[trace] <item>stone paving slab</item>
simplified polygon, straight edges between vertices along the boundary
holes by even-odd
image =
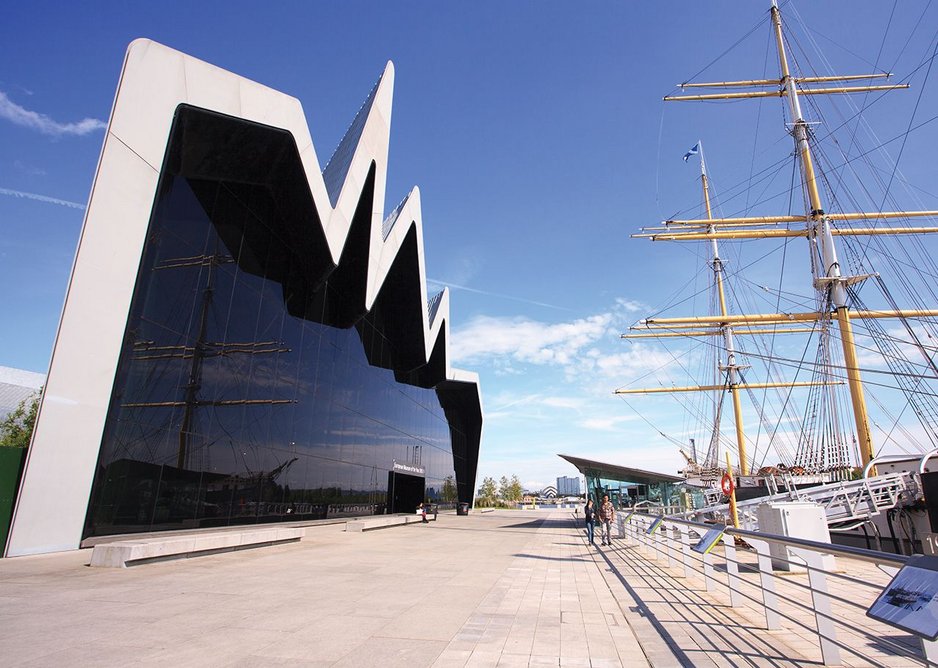
[[[679,649],[688,665],[724,666],[729,665],[801,666],[823,665],[807,573],[777,573],[773,580],[776,588],[782,629],[767,631],[755,552],[737,548],[736,557],[740,566],[742,606],[731,607],[725,564],[719,548],[714,552],[716,586],[714,592],[707,592],[698,561],[689,578],[685,578],[680,551],[675,547],[670,564],[664,555],[638,546],[629,540],[617,540],[613,548],[604,550],[598,557],[613,567],[623,585],[647,611],[646,616],[655,621],[659,635]],[[871,564],[843,558],[838,561],[838,570],[828,576],[828,588],[833,597],[832,612],[843,666],[903,668],[925,665],[918,640],[865,616],[865,611],[891,579],[891,574]]]
[[[817,666],[816,642],[791,631],[766,632],[754,621],[755,609],[730,609],[722,592],[706,593],[701,583],[679,577],[677,569],[655,561],[619,540],[612,548],[590,547],[568,511],[499,511],[466,516],[440,515],[437,522],[363,533],[346,533],[342,524],[310,527],[303,542],[124,569],[89,569],[90,550],[0,560],[0,663],[4,666],[331,666],[434,667],[561,666],[664,668],[679,666]],[[906,666],[889,662],[854,665]]]
[[[437,522],[356,534],[344,532],[342,524],[310,527],[300,543],[117,570],[88,568],[91,550],[0,560],[0,640],[4,666],[161,664],[183,666],[321,665],[336,666],[590,665],[592,652],[595,665],[623,665],[614,636],[606,630],[606,617],[591,618],[588,633],[584,613],[601,612],[595,586],[603,584],[568,515],[545,512],[500,511],[467,516],[440,515]],[[600,592],[606,608],[617,609],[610,593]]]

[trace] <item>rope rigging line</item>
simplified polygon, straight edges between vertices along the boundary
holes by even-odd
[[[874,342],[880,348],[888,367],[894,372],[899,387],[911,405],[914,412],[925,429],[933,443],[937,445],[936,440],[938,436],[938,401],[918,389],[925,383],[927,377],[923,375],[914,376],[909,370],[914,370],[911,363],[902,353],[891,337],[875,335],[885,333],[880,323],[873,323],[871,327]],[[922,354],[927,358],[933,368],[934,362],[923,349]],[[854,293],[853,298],[859,301],[859,297]]]
[[[636,414],[657,433],[664,438],[679,447],[684,447],[684,443],[670,436],[665,432],[659,428],[634,407],[625,397],[624,395],[617,395],[629,408],[632,412]]]
[[[763,18],[758,21],[753,27],[730,46],[682,83],[685,84],[692,83],[699,76],[719,61],[757,31],[763,28],[764,24],[770,21],[770,17],[767,13]],[[680,85],[672,88],[669,93],[681,89]]]

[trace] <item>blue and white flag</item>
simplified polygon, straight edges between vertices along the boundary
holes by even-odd
[[[699,153],[699,142],[693,146],[688,152],[684,154],[683,159],[684,162],[687,162],[690,157]]]

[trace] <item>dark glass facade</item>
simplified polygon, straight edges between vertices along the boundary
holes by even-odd
[[[85,537],[117,533],[413,511],[415,488],[426,499],[446,504],[471,500],[478,446],[451,395],[432,363],[413,365],[393,329],[405,307],[398,303],[407,281],[391,279],[369,313],[360,306],[367,262],[361,241],[372,208],[368,183],[339,264],[332,263],[292,136],[287,132],[182,106],[176,116],[142,258],[104,432],[86,524]],[[412,491],[395,499],[393,488]]]

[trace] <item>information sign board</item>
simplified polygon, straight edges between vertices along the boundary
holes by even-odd
[[[652,523],[646,530],[646,534],[651,535],[655,533],[660,526],[663,520],[663,517],[659,516]]]
[[[931,641],[938,639],[938,557],[916,555],[911,557],[882,592],[867,611],[868,616]]]
[[[708,554],[720,540],[724,533],[725,527],[721,526],[715,526],[707,531],[700,539],[697,544],[692,547],[692,550],[703,555]]]

